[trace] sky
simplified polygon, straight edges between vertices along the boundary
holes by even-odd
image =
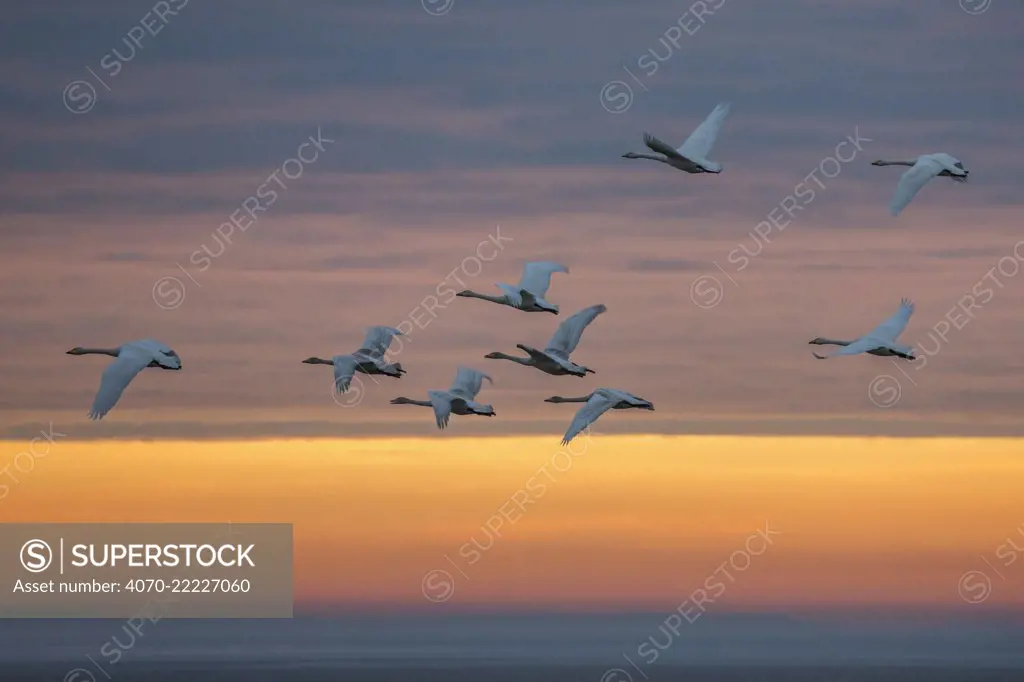
[[[295,595],[298,608],[457,609],[673,610],[761,530],[780,530],[713,609],[948,609],[969,613],[1021,610],[1024,542],[1021,394],[1024,293],[1020,142],[1024,7],[1006,0],[690,2],[431,0],[416,1],[146,0],[11,7],[0,30],[0,297],[6,333],[0,336],[0,513],[4,521],[278,521],[295,526]],[[72,346],[107,347],[145,337],[164,341],[182,357],[182,372],[143,371],[102,422],[85,418],[108,358],[66,356]],[[523,502],[527,483],[566,454],[557,445],[576,407],[544,403],[549,395],[582,396],[601,386],[624,389],[653,402],[657,410],[610,412],[540,495]],[[725,167],[719,175],[689,175],[649,161],[622,159],[649,132],[676,146],[723,100],[733,107],[710,157]],[[334,395],[330,370],[301,360],[356,351],[370,325],[397,325],[409,331],[390,351],[408,372],[400,379],[359,377],[349,395]],[[572,358],[597,372],[584,378],[555,377],[483,355],[544,344],[567,315],[600,302],[608,307],[588,328]],[[902,341],[918,348],[914,364],[865,355],[817,362],[809,339],[859,337],[893,314],[904,296],[917,304]],[[492,375],[478,398],[496,407],[494,418],[458,417],[439,433],[429,410],[388,401],[448,387],[460,364]],[[462,288],[494,294],[534,259],[565,263],[546,296],[562,314],[533,314],[450,294]],[[969,184],[937,178],[895,219],[887,210],[902,169],[869,165],[939,151],[951,152],[971,171]]]
[[[448,386],[459,363],[487,370],[496,382],[480,395],[498,411],[496,419],[456,419],[453,432],[468,435],[559,433],[569,412],[540,401],[551,394],[584,395],[600,385],[628,390],[656,403],[656,412],[609,418],[608,432],[1020,435],[1021,278],[1019,141],[1022,7],[1008,2],[709,2],[710,15],[681,2],[648,2],[637,8],[608,0],[562,2],[311,2],[171,0],[83,5],[70,1],[8,10],[0,35],[4,78],[0,109],[0,300],[8,333],[0,341],[0,426],[5,437],[21,439],[53,421],[80,439],[437,435],[428,415],[387,401]],[[105,358],[64,356],[72,346],[110,346],[140,338],[158,338],[181,354],[182,373],[142,372],[102,423],[85,420]],[[330,371],[299,360],[356,350],[368,325],[405,323],[410,338],[391,350],[409,372],[400,381],[375,377],[357,397],[332,397]],[[546,342],[565,315],[598,302],[609,307],[588,329],[573,358],[598,371],[584,379],[553,377],[483,355]],[[928,357],[914,366],[865,356],[818,363],[806,341],[816,336],[858,337],[893,313],[904,295],[918,306],[902,339]],[[722,175],[690,175],[620,154],[641,150],[644,131],[678,145],[720,100],[734,105],[711,156],[726,167]],[[528,314],[476,300],[444,298],[427,313],[423,302],[455,287],[495,294],[494,282],[515,283],[526,260],[560,260],[571,272],[554,276],[548,297],[563,314]],[[970,184],[935,179],[897,219],[886,211],[901,169],[869,166],[875,158],[902,159],[947,150],[972,170]],[[778,206],[802,196],[790,220]]]
[[[544,435],[439,440],[414,438],[236,442],[57,442],[1,477],[0,508],[5,523],[218,523],[293,523],[295,614],[353,612],[420,613],[434,616],[483,610],[681,613],[690,619],[736,612],[950,614],[973,617],[1024,611],[1024,516],[1019,493],[1024,476],[1018,439],[607,435],[595,432],[563,448]]]

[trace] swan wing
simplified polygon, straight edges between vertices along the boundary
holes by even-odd
[[[170,369],[181,369],[181,360],[175,351],[165,344],[152,339],[145,339],[121,345],[122,352],[127,348],[134,348],[150,355],[152,360],[163,367]]]
[[[959,170],[965,170],[965,169],[961,161],[948,153],[940,152],[929,155],[943,165],[952,172]]]
[[[482,388],[482,383],[484,379],[493,384],[492,378],[488,375],[476,369],[461,366],[458,367],[456,377],[448,392],[468,400],[473,400]]]
[[[919,157],[915,165],[902,174],[897,186],[895,194],[890,206],[890,215],[897,216],[909,204],[917,193],[931,180],[944,170],[945,166],[931,154]]]
[[[563,437],[562,444],[565,445],[593,423],[603,414],[619,402],[619,398],[599,389],[593,393],[587,402],[577,412]]]
[[[361,347],[357,352],[364,355],[379,358],[383,356],[389,348],[394,337],[404,333],[395,328],[387,326],[372,326],[367,329],[366,336]]]
[[[611,397],[615,397],[620,402],[625,402],[631,405],[638,406],[642,406],[648,404],[648,401],[635,395],[625,391],[616,389],[600,389]]]
[[[100,386],[95,396],[92,407],[88,415],[90,419],[97,420],[101,419],[116,405],[124,390],[139,372],[146,368],[155,359],[153,354],[147,349],[136,344],[124,344],[120,349],[118,357],[105,369],[101,377]]]
[[[548,261],[529,262],[524,265],[523,272],[518,285],[519,290],[525,290],[538,297],[544,297],[550,285],[551,275],[557,272],[568,274],[570,270],[564,264]]]
[[[348,391],[352,379],[355,373],[358,362],[357,358],[352,355],[337,355],[332,358],[334,369],[335,388],[338,392],[343,393]]]
[[[680,160],[686,161],[688,160],[668,144],[653,136],[645,132],[643,137],[645,145],[654,151],[658,152],[666,156]]]
[[[566,356],[570,354],[576,349],[585,328],[600,314],[608,310],[604,304],[598,304],[579,311],[562,322],[548,343],[545,350],[549,352],[557,352]]]
[[[915,308],[914,303],[906,298],[902,298],[898,311],[888,319],[879,325],[864,337],[876,340],[890,343],[894,343],[899,335],[904,331]]]
[[[689,159],[701,159],[706,160],[711,152],[722,126],[730,111],[731,105],[727,101],[718,104],[702,123],[698,126],[678,149],[678,154]]]
[[[451,413],[452,401],[452,396],[446,392],[432,390],[427,392],[434,411],[437,427],[443,431],[448,425]]]
[[[503,293],[511,306],[520,309],[525,306],[525,302],[524,297],[521,293],[521,287],[519,286],[514,287],[510,285],[498,282],[494,283]]]

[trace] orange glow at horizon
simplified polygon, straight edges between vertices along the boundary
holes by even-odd
[[[422,594],[425,573],[446,570],[455,585],[449,605],[523,605],[550,608],[673,608],[716,572],[726,587],[716,601],[723,608],[865,606],[973,607],[958,595],[958,580],[970,569],[988,570],[994,582],[985,606],[1024,607],[1024,559],[1007,565],[996,553],[1011,538],[1024,555],[1023,442],[1009,439],[897,439],[836,437],[597,436],[573,442],[573,455],[562,453],[554,437],[392,439],[232,442],[58,442],[26,472],[15,471],[0,505],[3,522],[287,522],[294,523],[296,604],[432,606]],[[12,461],[25,444],[4,442],[0,464]],[[748,538],[770,528],[771,544]],[[720,566],[732,556],[744,570]],[[997,578],[985,561],[1002,571]],[[745,546],[758,555],[743,557]]]

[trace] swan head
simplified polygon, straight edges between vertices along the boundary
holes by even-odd
[[[468,290],[463,290],[456,293],[457,298],[458,297],[469,297],[472,293]]]
[[[627,158],[631,159],[638,158],[638,157],[637,153],[629,152],[622,155],[622,158]]]
[[[821,337],[816,337],[808,342],[809,344],[814,345],[826,345],[825,340]]]
[[[502,359],[504,356],[504,354],[500,352],[491,352],[484,356],[486,360],[487,359]]]
[[[544,400],[544,402],[555,403],[561,403],[565,402],[565,398],[558,396],[553,396]]]
[[[319,358],[314,356],[306,359],[301,362],[304,364],[323,364],[323,361]]]
[[[410,399],[406,397],[398,397],[391,400],[390,403],[395,405],[408,404],[410,403]]]
[[[66,351],[66,354],[75,355],[82,355],[87,354],[85,349],[81,347],[76,347]]]
[[[876,166],[883,166],[887,165],[885,161],[881,160],[876,160],[872,162],[871,161],[871,165]]]

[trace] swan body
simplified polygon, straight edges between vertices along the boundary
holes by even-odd
[[[852,341],[831,339],[819,337],[808,342],[814,345],[837,345],[844,348],[827,355],[812,354],[819,359],[864,353],[883,357],[894,356],[909,360],[916,359],[912,346],[897,343],[896,339],[905,329],[914,310],[914,304],[904,297],[898,310],[894,315],[867,334]]]
[[[563,437],[562,445],[566,445],[581,432],[587,428],[609,409],[641,409],[654,410],[653,404],[649,401],[624,391],[606,388],[600,388],[585,396],[574,398],[565,398],[558,396],[554,396],[544,401],[555,403],[580,402],[586,403],[578,411]]]
[[[399,363],[388,363],[384,357],[394,337],[405,335],[397,329],[385,326],[372,326],[367,329],[366,336],[360,348],[352,354],[344,355],[335,355],[330,359],[323,359],[314,356],[301,361],[305,364],[319,364],[332,365],[334,369],[335,386],[340,393],[348,392],[354,373],[375,374],[398,378],[406,372]]]
[[[646,146],[662,156],[655,156],[630,152],[623,155],[623,158],[653,160],[668,164],[674,168],[690,173],[721,173],[723,165],[708,159],[719,132],[732,107],[727,101],[717,105],[704,121],[698,126],[678,149],[674,149],[668,144],[645,132],[643,138]]]
[[[495,416],[495,411],[492,405],[479,403],[474,400],[481,389],[484,378],[493,385],[493,379],[488,375],[475,369],[459,366],[456,377],[448,391],[434,390],[428,391],[429,400],[424,401],[401,397],[391,400],[391,404],[409,404],[433,408],[438,428],[442,430],[448,426],[450,414]]]
[[[964,167],[961,161],[949,154],[940,152],[922,155],[911,161],[889,161],[879,160],[872,162],[872,166],[910,166],[909,170],[904,172],[899,180],[895,194],[890,205],[890,214],[895,217],[909,204],[917,193],[934,177],[948,177],[957,182],[967,182],[969,173]]]
[[[498,352],[489,353],[485,358],[490,359],[504,359],[533,367],[552,375],[570,375],[583,377],[588,373],[596,373],[591,369],[577,364],[569,359],[570,354],[576,349],[585,328],[598,316],[606,311],[606,305],[598,304],[579,311],[561,323],[543,351],[523,344],[517,344],[517,347],[527,353],[527,357],[513,356]]]
[[[559,315],[559,306],[547,302],[544,297],[550,286],[551,275],[557,272],[569,274],[569,268],[559,263],[547,261],[526,262],[519,283],[515,286],[502,283],[495,284],[503,293],[499,296],[486,295],[469,290],[459,291],[456,296],[475,298],[509,306],[527,312],[547,312]]]
[[[176,352],[166,345],[151,339],[127,342],[114,348],[90,348],[76,347],[66,352],[71,355],[101,354],[118,358],[104,370],[99,388],[88,416],[93,420],[100,420],[116,405],[124,390],[137,374],[146,368],[158,368],[168,370],[182,370],[182,362]]]

